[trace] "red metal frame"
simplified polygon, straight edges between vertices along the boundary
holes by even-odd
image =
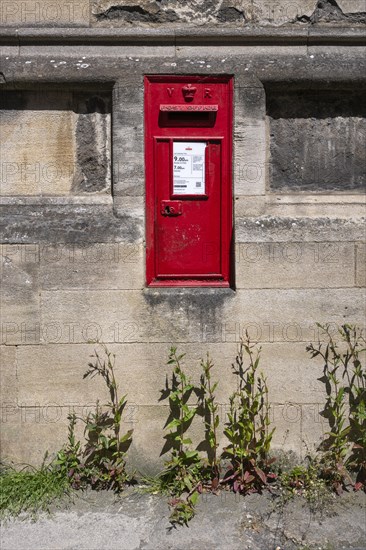
[[[229,287],[231,282],[230,257],[232,234],[232,154],[233,78],[229,76],[187,76],[154,75],[145,77],[145,159],[146,181],[146,280],[148,286],[160,287],[164,286],[183,287]],[[183,274],[171,273],[158,274],[157,263],[157,225],[159,212],[157,183],[159,179],[157,160],[157,143],[168,142],[170,150],[174,141],[205,141],[209,143],[219,143],[220,166],[220,200],[220,229],[219,258],[220,272],[201,273],[198,275],[192,272]],[[187,89],[191,90],[193,85],[203,85],[214,91],[216,85],[221,84],[221,103],[215,96],[200,103],[191,103],[181,95],[163,100],[162,91],[157,101],[153,94],[158,83],[166,89],[174,89],[188,84]],[[164,116],[174,112],[192,114],[198,111],[198,116],[207,114],[209,124],[205,125],[200,124],[189,126],[179,124],[175,127],[165,124],[158,124],[159,112]],[[171,195],[165,199],[182,201],[184,207],[184,201],[207,201],[208,195],[207,186],[203,195],[173,194],[171,186]],[[170,187],[172,183],[172,154],[170,154],[171,164],[164,170],[169,170]],[[206,185],[210,183],[210,178],[206,176]]]

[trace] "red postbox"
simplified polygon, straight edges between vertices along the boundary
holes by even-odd
[[[145,153],[146,175],[146,235],[147,253],[146,260],[147,282],[148,286],[230,286],[230,256],[232,233],[232,77],[168,76],[155,75],[145,77]]]

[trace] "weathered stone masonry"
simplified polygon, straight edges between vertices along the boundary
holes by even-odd
[[[187,370],[197,379],[199,360],[208,350],[215,361],[223,421],[233,382],[229,374],[238,341],[246,330],[263,345],[263,368],[268,377],[277,445],[302,454],[306,445],[316,444],[323,433],[322,404],[321,365],[308,359],[304,347],[319,336],[316,322],[365,324],[365,174],[366,8],[364,0],[240,1],[77,1],[25,0],[21,2],[2,2],[0,10],[1,234],[1,333],[2,457],[39,464],[46,449],[54,451],[65,441],[68,411],[84,412],[98,399],[108,398],[98,380],[82,380],[93,347],[90,340],[102,340],[117,356],[119,380],[130,401],[126,422],[135,429],[130,459],[138,469],[153,470],[158,465],[167,410],[158,400],[165,381],[167,352],[172,342],[187,353]],[[152,289],[145,286],[145,234],[143,80],[144,74],[228,74],[234,76],[234,176],[233,180],[235,243],[232,259],[235,275],[232,289]]]

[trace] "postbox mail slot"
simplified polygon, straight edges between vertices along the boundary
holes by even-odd
[[[193,105],[181,104],[183,105],[177,104],[179,105],[160,105],[160,111],[167,112],[172,112],[170,111],[177,112],[175,111],[184,112],[218,112],[218,105]]]

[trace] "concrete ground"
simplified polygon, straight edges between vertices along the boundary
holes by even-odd
[[[43,514],[35,522],[26,517],[4,522],[1,528],[0,550],[207,550],[293,550],[298,549],[317,550],[366,549],[366,495],[362,493],[352,493],[339,497],[333,497],[313,513],[303,499],[298,497],[286,505],[282,505],[270,495],[254,495],[243,497],[224,492],[218,495],[202,495],[195,516],[189,526],[170,529],[167,499],[157,495],[144,494],[135,489],[128,489],[119,498],[109,492],[76,493],[72,502],[64,502],[53,508],[50,515]]]

